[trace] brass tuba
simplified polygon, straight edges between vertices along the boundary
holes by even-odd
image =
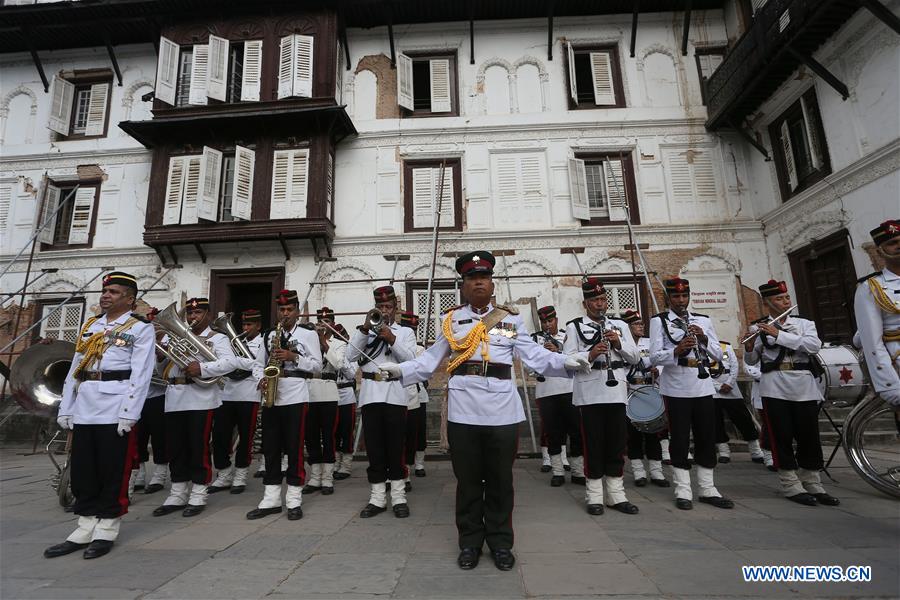
[[[157,343],[157,348],[171,361],[183,370],[193,361],[205,362],[218,360],[216,354],[191,329],[179,316],[176,309],[176,304],[174,302],[156,316],[154,323],[168,335],[169,339],[165,345]],[[193,382],[204,387],[223,384],[222,377],[212,378],[193,378]]]
[[[10,385],[12,396],[21,407],[30,413],[50,415],[55,413],[62,398],[63,387],[75,352],[75,345],[66,341],[48,339],[31,346],[20,354],[10,371]]]
[[[226,313],[213,321],[210,325],[211,330],[224,335],[229,338],[232,349],[236,356],[250,359],[254,358],[244,340],[245,333],[238,333],[234,328],[232,321],[233,313]]]

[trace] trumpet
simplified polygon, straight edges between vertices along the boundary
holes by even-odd
[[[377,332],[384,325],[384,317],[382,312],[378,308],[373,308],[367,312],[364,322],[363,327],[368,330]]]
[[[191,326],[183,321],[179,316],[176,309],[176,304],[174,302],[156,316],[154,323],[169,336],[169,341],[164,345],[158,342],[156,344],[157,349],[176,365],[184,371],[190,363],[196,361],[218,361],[216,354],[191,330]],[[211,378],[193,378],[193,382],[204,387],[223,384],[221,376]]]
[[[766,321],[766,324],[777,324],[782,318],[786,317],[790,313],[797,308],[797,305],[793,305],[782,313],[775,317],[769,316]],[[754,339],[762,332],[758,329],[750,334],[740,341],[742,345]]]

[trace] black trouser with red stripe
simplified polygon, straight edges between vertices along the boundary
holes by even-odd
[[[404,445],[406,466],[414,464],[415,458],[415,454],[418,448],[419,436],[419,431],[423,424],[426,405],[420,404],[419,408],[407,410],[406,427],[406,435]]]
[[[649,460],[661,461],[662,457],[661,440],[660,433],[646,433],[638,431],[633,425],[630,419],[626,416],[625,420],[626,424],[628,457],[630,459],[641,459],[646,458]]]
[[[356,403],[353,404],[339,405],[338,409],[337,424],[335,432],[335,445],[336,451],[346,454],[353,454],[354,436],[356,413]]]
[[[407,472],[404,462],[404,448],[406,433],[406,419],[407,407],[379,402],[365,405],[361,409],[363,433],[368,460],[367,475],[369,483],[382,483],[389,480],[398,481],[405,479]]]
[[[337,424],[337,413],[338,403],[334,402],[310,402],[306,418],[306,444],[307,460],[308,464],[334,463],[335,459],[335,432]]]
[[[761,408],[757,410],[760,420],[760,444],[761,448],[770,451],[772,450],[771,440],[768,428],[766,414],[764,409]]]
[[[621,477],[623,472],[626,443],[625,403],[599,403],[580,406],[582,437],[584,452],[584,473],[587,478],[598,479],[604,476]]]
[[[166,464],[168,460],[166,448],[165,405],[165,395],[160,395],[145,400],[140,419],[137,425],[137,446],[140,463],[147,462],[150,458],[148,444],[152,444],[154,464]]]
[[[233,433],[236,426],[238,433],[238,443],[235,453],[234,465],[238,468],[248,468],[252,460],[253,442],[257,421],[257,415],[260,405],[259,401],[227,401],[215,410],[213,429],[213,448],[214,464],[217,470],[223,470],[229,468],[232,463],[230,455],[233,444]]]
[[[101,518],[114,518],[124,515],[128,508],[128,486],[136,450],[137,435],[134,430],[120,437],[117,432],[118,424],[86,425],[75,424],[73,428],[71,463],[71,487],[75,498],[74,513],[83,516],[95,516]]]
[[[418,425],[417,430],[416,451],[425,451],[427,447],[427,403],[420,403],[420,411],[418,414]]]
[[[538,398],[537,402],[542,422],[542,428],[546,434],[546,439],[549,455],[561,454],[561,446],[565,444],[568,457],[578,457],[583,455],[583,445],[581,432],[580,413],[577,407],[572,404],[572,393],[567,393]]]
[[[265,461],[265,474],[263,480],[264,485],[280,485],[285,478],[289,486],[302,486],[305,482],[305,472],[303,451],[305,434],[305,422],[309,403],[299,403],[262,409],[262,442]],[[288,468],[284,477],[281,471],[281,457],[286,454],[288,458]]]
[[[745,441],[758,440],[759,434],[755,424],[743,398],[714,398],[716,414],[716,443],[726,443],[730,440],[725,428],[724,417],[726,413]]]
[[[668,420],[670,436],[670,455],[673,468],[690,469],[692,464],[687,459],[692,433],[694,445],[693,459],[696,464],[706,468],[715,468],[717,461],[715,449],[715,399],[711,395],[702,397],[679,397],[663,396]]]
[[[799,401],[762,397],[764,413],[771,439],[774,466],[778,469],[795,470],[799,467],[804,469],[816,471],[822,468],[824,463],[819,431],[818,415],[820,406],[818,400]],[[796,453],[793,449],[796,440]]]
[[[208,485],[212,479],[212,467],[210,458],[210,442],[214,409],[193,410],[170,412],[166,413],[167,443],[170,461],[171,482],[176,483],[190,481],[199,485]]]
[[[518,424],[493,426],[465,424],[448,422],[447,431],[453,469],[457,481],[455,514],[459,548],[475,547],[480,549],[486,541],[491,550],[512,549],[514,539],[512,520],[514,497],[512,466],[516,456],[518,445]]]

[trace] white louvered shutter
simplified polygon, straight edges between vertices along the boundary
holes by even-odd
[[[57,76],[53,81],[51,107],[51,111],[48,123],[48,128],[62,135],[69,135],[72,112],[75,87],[73,84]]]
[[[434,228],[434,217],[437,207],[437,199],[441,196],[441,210],[440,227],[455,227],[454,193],[453,184],[453,166],[444,168],[444,179],[443,188],[441,188],[441,167],[426,167],[414,168],[412,172],[412,189],[413,228]]]
[[[87,118],[85,132],[85,136],[103,135],[105,129],[108,98],[110,87],[110,83],[99,83],[91,86]]]
[[[220,151],[204,146],[200,166],[200,190],[197,214],[199,218],[211,221],[217,221],[219,196],[220,191],[223,155]]]
[[[693,199],[694,192],[690,165],[683,154],[673,154],[670,157],[667,165],[668,169],[668,174],[672,190],[672,200],[678,202],[691,202]]]
[[[243,66],[241,96],[241,101],[260,101],[261,80],[262,48],[263,43],[261,40],[244,42],[244,47]]]
[[[158,65],[155,92],[155,98],[171,105],[175,104],[180,49],[179,45],[164,37],[160,37]]]
[[[569,86],[570,96],[573,102],[576,104],[578,103],[578,94],[576,77],[574,48],[571,43],[567,43],[567,53],[569,77]]]
[[[801,97],[801,105],[812,165],[813,169],[819,170],[823,165],[823,155],[818,133],[818,121],[814,112],[807,102],[805,98]]]
[[[293,96],[293,66],[295,55],[295,35],[288,35],[280,39],[278,75],[278,90],[277,94],[278,100]]]
[[[435,113],[448,112],[452,111],[450,76],[450,61],[447,59],[434,59],[429,61],[430,67],[431,107],[431,112]]]
[[[294,49],[295,53],[293,79],[293,95],[301,97],[312,97],[313,72],[313,45],[314,37],[305,35],[295,35]]]
[[[699,61],[701,73],[703,77],[708,79],[722,63],[724,59],[723,54],[702,54],[697,57]]]
[[[163,219],[163,225],[171,225],[180,223],[184,182],[184,173],[186,157],[171,157],[169,162]]]
[[[96,193],[96,188],[90,187],[79,188],[75,193],[72,215],[72,219],[69,231],[68,240],[68,244],[87,244],[89,240]]]
[[[591,71],[592,75],[594,96],[596,105],[614,105],[616,102],[611,60],[611,53],[603,52],[592,52],[590,55]]]
[[[2,241],[8,235],[6,230],[9,220],[9,213],[11,204],[12,192],[12,185],[4,185],[0,187],[0,251],[1,253],[4,245]]]
[[[234,217],[245,220],[250,220],[252,205],[252,199],[255,162],[255,151],[241,146],[236,146],[235,158],[234,177],[231,212]]]
[[[413,63],[412,59],[404,54],[400,53],[397,56],[397,90],[398,104],[402,107],[413,112],[414,109],[413,84]]]
[[[180,224],[196,224],[198,221],[198,204],[200,189],[200,169],[202,156],[190,156],[186,158],[185,167],[184,188]]]
[[[207,91],[209,75],[209,45],[199,44],[193,47],[191,63],[191,74],[189,94],[189,103],[197,105],[207,105]]]
[[[798,185],[798,179],[790,134],[787,121],[783,121],[780,127],[780,134],[784,157],[784,162],[788,177],[790,190],[792,191],[796,189]]]
[[[523,207],[529,209],[542,206],[544,202],[546,186],[545,177],[541,156],[536,154],[527,154],[521,156],[519,160],[520,169],[519,178],[521,185],[521,195]]]
[[[752,7],[754,16],[764,7],[768,0],[752,0]]]
[[[54,214],[58,206],[61,196],[61,191],[58,187],[48,184],[46,197],[42,207],[38,225],[45,225],[41,230],[37,238],[39,242],[47,244],[53,244],[56,224],[56,215]]]
[[[608,160],[603,163],[604,183],[606,189],[609,209],[609,217],[611,221],[623,221],[627,219],[626,205],[627,195],[624,179],[624,172],[621,160]]]
[[[716,165],[713,159],[713,152],[710,150],[695,153],[692,165],[692,176],[695,186],[695,197],[697,201],[708,202],[717,202],[720,196],[719,187],[719,178],[716,172]]]
[[[274,219],[297,218],[306,218],[307,214],[308,164],[308,149],[295,149],[293,150],[280,150],[274,152],[272,191],[270,209],[270,218]]]
[[[219,100],[224,102],[226,97],[226,82],[228,69],[229,49],[229,41],[225,39],[210,34],[208,48],[208,78],[206,94],[209,98]]]
[[[515,211],[519,203],[520,197],[518,166],[518,158],[513,154],[512,156],[503,156],[497,157],[494,170],[495,196],[499,205],[503,211],[509,210]]]
[[[568,158],[568,172],[570,188],[570,193],[573,218],[581,220],[590,220],[590,208],[588,198],[586,172],[584,160],[573,158]]]
[[[544,157],[542,153],[513,153],[493,157],[492,174],[493,178],[494,212],[497,223],[507,227],[546,222],[547,216],[546,192],[547,188]]]

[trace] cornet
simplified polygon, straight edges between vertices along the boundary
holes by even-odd
[[[367,312],[364,322],[363,327],[368,330],[377,332],[384,325],[384,318],[382,313],[378,308],[373,308]]]

